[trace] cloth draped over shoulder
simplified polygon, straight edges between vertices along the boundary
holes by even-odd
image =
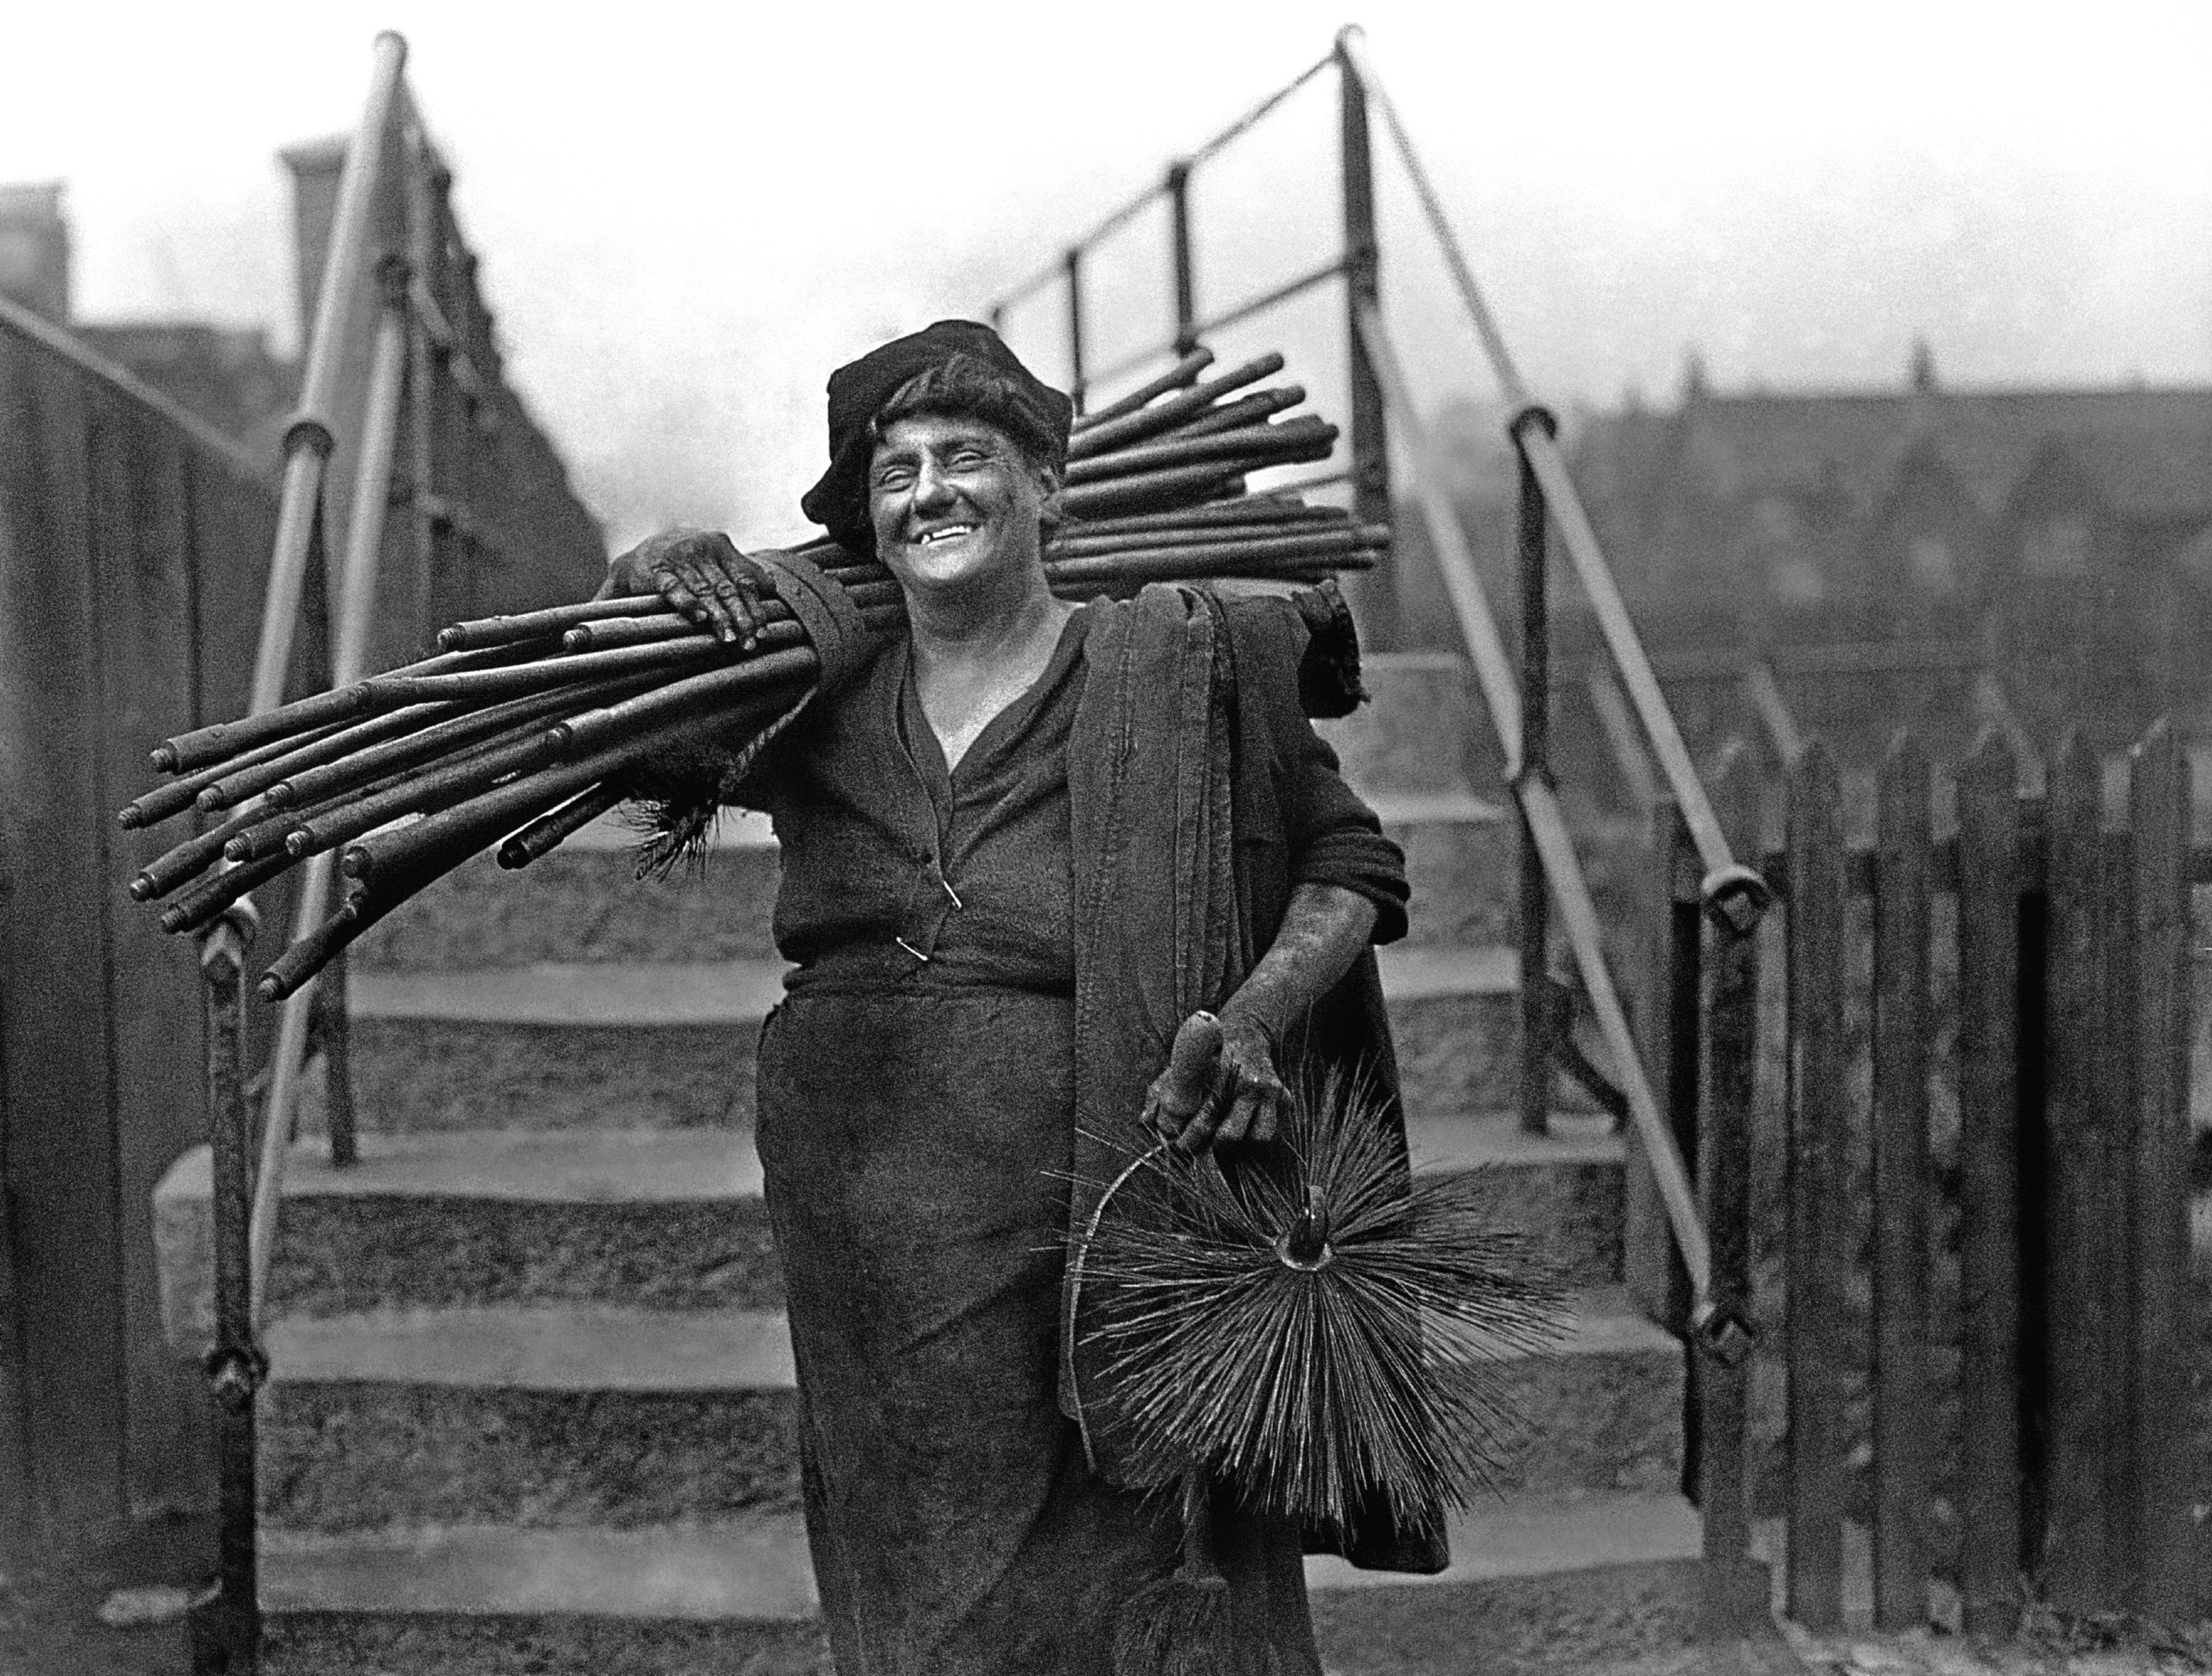
[[[1094,626],[1085,648],[1089,671],[1068,746],[1076,937],[1075,1188],[1070,1234],[1085,1227],[1105,1182],[1127,1161],[1148,1086],[1188,1013],[1220,1006],[1274,938],[1293,887],[1291,836],[1275,783],[1289,753],[1317,746],[1303,711],[1335,711],[1317,692],[1308,619],[1291,603],[1153,585]],[[1405,1157],[1404,1120],[1377,969],[1370,950],[1312,1012],[1300,1040],[1285,1043],[1283,1072],[1291,1077],[1299,1053],[1363,1069],[1388,1096],[1386,1118]],[[1376,1505],[1363,1509],[1349,1530],[1308,1529],[1307,1552],[1338,1552],[1364,1568],[1433,1573],[1448,1562],[1441,1509]],[[1081,1418],[1071,1265],[1071,1284],[1063,1295],[1061,1406]],[[1113,1440],[1085,1429],[1097,1469],[1115,1476]]]

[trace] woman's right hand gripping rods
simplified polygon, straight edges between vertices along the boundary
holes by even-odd
[[[653,535],[611,562],[600,598],[659,593],[671,608],[694,622],[710,628],[719,641],[751,649],[763,620],[762,600],[772,589],[761,566],[742,553],[723,532],[680,527]]]

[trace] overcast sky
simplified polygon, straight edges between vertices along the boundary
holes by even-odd
[[[86,319],[210,319],[295,337],[282,145],[351,125],[380,26],[407,34],[411,83],[457,173],[456,196],[519,382],[618,539],[666,519],[711,521],[759,538],[789,531],[821,448],[820,386],[831,365],[944,313],[973,313],[1250,102],[1325,52],[1337,26],[1357,15],[1532,380],[1559,405],[1671,399],[1692,345],[1720,388],[1893,386],[1918,335],[1954,385],[2212,381],[2212,3],[1512,4],[1115,0],[756,5],[172,4],[46,8],[0,35],[0,180],[65,178],[76,232],[77,312]],[[1335,236],[1333,88],[1325,77],[1199,182],[1200,307],[1217,307],[1327,256]],[[1394,322],[1431,403],[1489,388],[1385,159],[1385,264]],[[1096,355],[1145,345],[1165,321],[1163,248],[1147,221],[1100,257]],[[1223,343],[1224,351],[1279,345],[1328,406],[1344,353],[1334,301],[1320,299]],[[1015,342],[1048,377],[1064,370],[1050,300],[1015,318]]]

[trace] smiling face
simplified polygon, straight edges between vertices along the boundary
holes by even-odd
[[[1054,486],[1049,474],[1031,463],[1006,434],[985,421],[967,417],[920,414],[895,420],[875,446],[869,477],[870,513],[878,556],[908,594],[1030,586],[1032,577],[1042,582],[1042,511]]]

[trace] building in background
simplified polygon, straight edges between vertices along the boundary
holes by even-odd
[[[1674,404],[1571,416],[1565,440],[1576,478],[1633,616],[1689,730],[1710,747],[1745,718],[1705,690],[1755,665],[1771,667],[1813,729],[1848,732],[1854,718],[1891,726],[1908,720],[1957,745],[2000,716],[2045,750],[2070,721],[2112,750],[2164,713],[2199,739],[2212,735],[2212,387],[1968,391],[1945,387],[1924,345],[1896,390],[1846,393],[1716,392],[1693,359]],[[1504,622],[1515,621],[1513,475],[1502,414],[1456,428],[1450,477]],[[1398,521],[1409,644],[1449,647],[1457,643],[1417,518],[1407,507]],[[1555,556],[1553,642],[1561,693],[1570,707],[1597,644],[1576,581]]]
[[[1953,391],[1942,386],[1925,346],[1917,348],[1905,386],[1892,392],[1839,395],[1717,394],[1693,375],[1673,411],[1614,413],[1587,424],[1576,447],[1577,474],[1632,606],[1656,647],[1734,647],[1758,655],[1804,647],[1922,647],[1932,661],[1947,647],[1995,677],[2039,737],[2061,716],[2087,719],[2125,738],[2164,709],[2200,726],[2212,719],[2212,389]]]

